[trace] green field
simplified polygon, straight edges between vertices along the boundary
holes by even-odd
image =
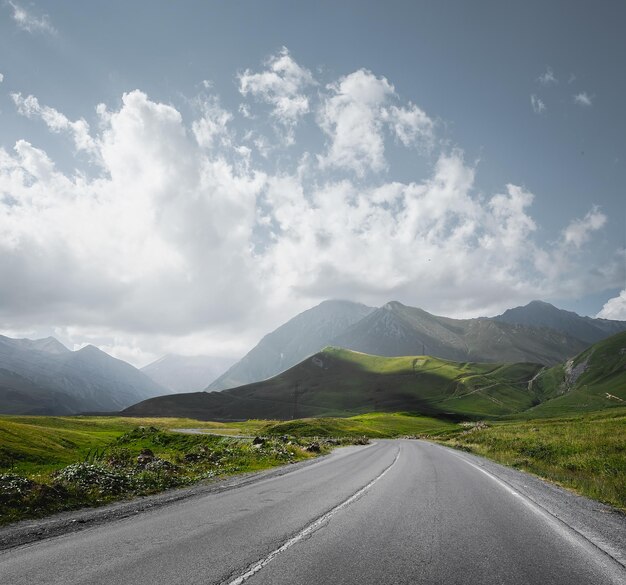
[[[0,524],[86,506],[97,506],[113,501],[157,492],[231,474],[259,470],[312,457],[329,449],[323,443],[314,449],[306,449],[312,442],[271,439],[254,446],[252,440],[211,434],[183,434],[168,430],[176,428],[201,428],[222,434],[239,434],[251,432],[268,423],[257,421],[228,425],[184,419],[147,419],[137,420],[113,417],[40,417],[0,416]]]
[[[626,511],[626,408],[621,407],[593,413],[586,413],[565,417],[503,422],[489,422],[464,428],[440,437],[439,441],[450,446],[456,447],[532,473],[566,487],[586,496],[612,505]]]
[[[329,417],[321,418],[300,419],[292,421],[271,422],[260,428],[259,432],[272,436],[283,435],[291,435],[301,437],[335,437],[364,436],[372,438],[392,438],[406,436],[427,436],[458,429],[458,425],[451,422],[409,413],[368,413],[347,418],[333,418]]]
[[[90,453],[107,445],[126,432],[138,426],[156,426],[163,429],[188,427],[214,429],[218,432],[228,434],[235,430],[242,432],[242,424],[235,429],[230,430],[231,425],[186,419],[137,419],[118,417],[86,417],[0,416],[0,472],[10,469],[15,473],[31,475],[38,473],[45,474],[77,461],[87,458]]]

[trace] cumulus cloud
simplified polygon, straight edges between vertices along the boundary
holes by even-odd
[[[30,33],[37,33],[39,32],[52,34],[56,34],[56,30],[51,24],[49,16],[45,14],[38,16],[29,11],[14,1],[9,1],[8,4],[13,10],[12,18],[20,29]]]
[[[626,289],[623,289],[618,296],[610,299],[606,302],[601,310],[596,316],[596,317],[600,318],[626,321]]]
[[[95,142],[91,136],[89,126],[85,120],[70,121],[67,117],[55,109],[47,106],[41,106],[37,98],[31,95],[24,98],[20,93],[12,93],[11,97],[17,108],[18,113],[29,118],[41,118],[52,132],[57,133],[66,132],[70,134],[78,151],[85,151],[93,153],[97,150]]]
[[[592,96],[585,92],[581,92],[574,95],[573,98],[575,104],[585,107],[589,107],[592,106]]]
[[[363,177],[368,170],[378,172],[388,167],[384,154],[385,150],[385,127],[390,127],[397,138],[406,146],[419,142],[428,143],[433,139],[433,122],[421,109],[411,103],[406,107],[393,105],[387,106],[392,101],[398,99],[394,86],[384,77],[377,77],[365,68],[343,77],[326,87],[330,92],[325,98],[319,114],[319,123],[329,140],[327,152],[317,158],[322,168],[351,169],[358,177]]]
[[[408,107],[402,107],[392,106],[388,109],[381,110],[381,118],[389,124],[393,132],[400,142],[406,147],[413,145],[420,142],[427,146],[431,146],[434,136],[434,124],[424,111],[414,104],[409,103]]]
[[[0,329],[15,331],[49,327],[69,344],[95,343],[120,356],[142,364],[166,351],[242,355],[260,336],[303,309],[328,297],[343,297],[379,305],[394,298],[442,313],[468,316],[494,313],[514,303],[614,282],[614,275],[581,270],[576,260],[585,252],[585,245],[607,219],[597,208],[565,227],[559,246],[541,246],[534,240],[538,225],[531,213],[534,195],[520,186],[508,185],[494,194],[478,193],[475,184],[477,169],[465,161],[461,150],[441,151],[428,175],[401,182],[365,172],[390,168],[385,155],[385,139],[395,140],[399,148],[433,144],[434,122],[415,104],[402,102],[389,81],[364,69],[337,79],[321,91],[317,121],[328,140],[321,153],[305,153],[297,159],[254,160],[249,145],[264,138],[251,129],[240,137],[229,129],[233,115],[215,98],[202,98],[189,120],[174,105],[157,102],[138,89],[124,94],[118,106],[99,105],[92,131],[85,120],[74,122],[55,109],[40,104],[34,96],[13,95],[19,113],[43,122],[51,132],[65,132],[73,138],[75,149],[88,151],[98,163],[96,176],[76,170],[61,171],[47,152],[23,139],[0,151]]]
[[[547,66],[545,72],[540,75],[537,79],[539,83],[546,86],[550,85],[554,85],[558,83],[558,79],[555,76],[552,68]]]
[[[592,232],[597,231],[605,225],[607,218],[596,206],[591,211],[586,214],[584,218],[574,220],[567,226],[563,232],[563,237],[566,244],[574,246],[579,249],[584,243],[588,242],[591,237]]]
[[[531,106],[535,113],[540,114],[546,110],[546,106],[544,102],[537,95],[533,94],[530,96]]]
[[[265,71],[255,73],[248,69],[238,76],[240,93],[244,96],[250,95],[272,107],[271,115],[286,129],[286,138],[288,143],[293,142],[293,130],[299,119],[310,111],[309,97],[305,93],[306,87],[317,84],[311,72],[297,64],[290,54],[287,48],[283,47],[279,53],[271,57],[266,63]],[[249,117],[249,110],[244,110],[244,116]]]
[[[199,105],[202,112],[202,117],[194,121],[192,125],[192,129],[198,143],[201,147],[211,148],[219,140],[228,141],[229,137],[228,126],[233,117],[231,113],[221,107],[219,101],[215,96],[206,100],[200,100]]]
[[[1,84],[4,80],[4,76],[1,72],[0,74],[0,82]]]

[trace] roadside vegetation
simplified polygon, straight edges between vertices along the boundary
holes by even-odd
[[[260,420],[223,423],[171,418],[137,419],[118,417],[48,417],[8,416],[0,417],[0,524],[86,506],[94,506],[239,473],[260,470],[317,456],[339,445],[368,443],[370,437],[422,436],[454,430],[455,424],[409,413],[371,413],[344,419],[335,418],[303,419],[289,422]],[[184,434],[174,431],[181,428],[198,430],[201,434]]]
[[[193,420],[167,419],[142,422],[143,426],[137,426],[137,421],[99,417],[1,417],[0,422],[0,525],[26,518],[41,517],[55,512],[89,506],[97,506],[117,500],[156,493],[166,489],[190,485],[197,482],[249,471],[256,471],[313,457],[330,449],[332,443],[283,437],[269,438],[239,438],[206,434],[181,434],[167,429],[189,427],[219,430],[227,427],[218,423],[203,423]],[[241,430],[255,425],[241,424],[237,430]]]
[[[461,449],[534,474],[571,489],[578,493],[614,506],[626,511],[626,408],[614,408],[603,411],[549,419],[538,419],[522,421],[464,423],[454,432],[434,437],[443,444]]]
[[[530,420],[489,420],[458,423],[410,413],[368,413],[345,418],[324,417],[283,421],[254,420],[224,423],[172,418],[140,419],[117,417],[46,417],[0,416],[0,524],[48,515],[55,512],[99,505],[244,472],[260,470],[317,456],[339,445],[368,443],[369,438],[419,437],[437,441],[540,476],[584,495],[626,510],[626,406],[597,412]],[[174,429],[197,429],[198,434],[181,434]]]

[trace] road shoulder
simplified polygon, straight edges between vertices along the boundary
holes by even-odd
[[[615,508],[577,494],[555,484],[527,472],[508,467],[482,457],[435,443],[426,442],[434,448],[446,449],[467,462],[479,467],[506,484],[542,510],[552,516],[585,539],[626,569],[626,514]]]

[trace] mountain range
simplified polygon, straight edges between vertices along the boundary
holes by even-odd
[[[0,412],[18,414],[62,414],[118,411],[148,398],[173,393],[188,392],[205,388],[211,392],[266,380],[294,366],[328,346],[338,347],[379,356],[412,356],[426,354],[434,358],[459,362],[511,363],[531,362],[549,367],[557,365],[578,354],[595,341],[626,329],[626,322],[582,317],[539,301],[509,310],[494,318],[454,319],[433,315],[423,310],[394,302],[375,308],[348,301],[327,301],[298,315],[267,335],[243,358],[233,365],[227,360],[203,356],[189,357],[168,355],[147,366],[141,371],[91,346],[72,352],[53,337],[36,340],[16,339],[0,336]]]
[[[378,309],[347,301],[326,301],[295,317],[265,337],[243,358],[207,387],[208,391],[221,390],[266,379],[283,371],[327,346],[335,346],[381,356],[396,356],[426,354],[440,358],[459,361],[494,362],[533,362],[551,366],[577,354],[592,343],[626,329],[626,322],[581,317],[574,313],[561,310],[547,303],[534,301],[523,307],[518,307],[493,318],[455,319],[433,315],[421,309],[407,306],[395,301],[390,302]]]
[[[0,413],[49,415],[54,414],[73,414],[83,412],[113,412],[150,397],[168,393],[165,389],[130,364],[112,357],[90,344],[77,351],[71,351],[53,337],[38,340],[16,339],[0,336]]]
[[[595,343],[619,332],[626,330],[626,322],[581,316],[573,312],[559,309],[549,303],[535,300],[525,306],[508,309],[501,315],[493,318],[497,321],[534,327],[546,327],[564,333],[589,344]]]
[[[296,364],[304,358],[319,351],[326,346],[332,344],[332,340],[371,313],[376,309],[362,304],[343,300],[328,300],[299,314],[264,337],[251,351],[208,386],[207,390],[216,391],[234,387],[251,382],[266,379]]]
[[[504,364],[457,362],[422,355],[399,357],[376,356],[339,348],[326,348],[271,379],[216,393],[203,392],[153,398],[126,409],[122,414],[129,416],[178,416],[208,420],[285,419],[321,416],[348,416],[365,412],[384,411],[389,412],[408,411],[442,418],[471,419],[531,412],[536,416],[547,416],[583,410],[593,410],[626,404],[626,332],[622,332],[592,346],[574,358],[551,368],[531,363]]]

